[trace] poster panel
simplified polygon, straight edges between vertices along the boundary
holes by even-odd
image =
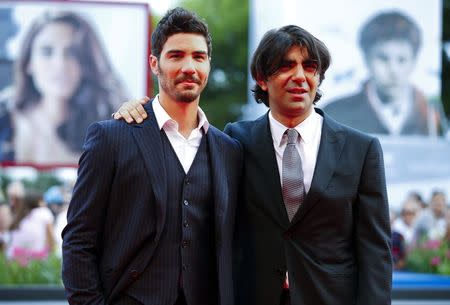
[[[0,1],[0,80],[0,159],[1,163],[27,164],[42,166],[76,165],[82,149],[82,145],[87,128],[92,122],[108,119],[113,111],[124,101],[129,98],[148,94],[149,14],[148,4],[142,3],[128,3],[73,1]]]

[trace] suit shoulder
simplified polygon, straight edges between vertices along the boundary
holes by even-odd
[[[99,141],[99,143],[104,143],[101,145],[120,145],[131,140],[130,132],[133,127],[131,124],[127,124],[124,120],[115,120],[111,119],[109,120],[98,121],[90,124],[86,131],[85,144],[92,141]]]
[[[264,123],[264,120],[267,119],[267,115],[264,115],[255,120],[248,120],[235,122],[227,124],[224,131],[226,133],[232,137],[241,141],[247,137],[248,135],[252,134],[255,127],[262,123]]]
[[[226,133],[222,131],[211,125],[210,124],[209,131],[210,132],[212,132],[221,142],[227,146],[234,147],[232,148],[240,149],[240,143],[235,139],[230,136]]]

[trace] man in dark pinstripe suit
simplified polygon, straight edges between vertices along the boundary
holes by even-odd
[[[242,170],[242,151],[238,143],[209,124],[204,113],[198,106],[200,95],[206,84],[210,70],[211,40],[207,25],[194,14],[181,8],[170,10],[161,20],[152,35],[152,54],[149,62],[153,73],[158,77],[159,93],[145,108],[152,116],[141,125],[130,125],[122,121],[104,121],[90,125],[79,164],[78,178],[68,212],[68,223],[63,232],[63,279],[69,304],[166,305],[229,305],[233,304],[232,263],[232,237],[237,190]]]
[[[253,90],[256,101],[271,108],[266,114],[256,120],[233,123],[225,126],[225,132],[240,142],[243,147],[245,159],[241,199],[236,212],[236,238],[234,257],[236,305],[390,305],[391,299],[392,264],[388,207],[382,150],[379,142],[376,138],[338,123],[321,110],[313,107],[321,97],[318,88],[330,63],[330,54],[325,45],[310,33],[295,25],[289,25],[266,33],[253,55],[251,67],[252,76],[256,82]],[[286,129],[293,129],[299,133],[299,139],[294,144],[302,161],[299,166],[303,174],[302,183],[306,194],[297,200],[297,212],[289,218],[283,197],[283,152],[287,146]],[[131,101],[120,109],[119,114],[128,119],[138,119],[139,110],[129,112],[125,109],[136,107],[136,102]]]

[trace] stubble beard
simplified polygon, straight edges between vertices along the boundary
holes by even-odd
[[[177,101],[185,103],[191,103],[195,101],[200,95],[201,91],[202,93],[202,89],[201,89],[197,92],[193,92],[189,90],[184,91],[179,91],[176,87],[180,80],[176,80],[176,79],[171,82],[170,80],[166,78],[166,76],[165,71],[164,73],[160,66],[159,68],[160,74],[160,84],[162,89],[170,95]],[[201,86],[201,83],[199,79],[196,79],[197,85]]]

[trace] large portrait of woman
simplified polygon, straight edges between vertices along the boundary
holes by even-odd
[[[12,72],[9,83],[0,90],[0,160],[39,165],[75,165],[81,154],[85,131],[90,124],[96,121],[108,119],[118,104],[131,97],[148,94],[147,64],[149,27],[148,20],[148,7],[144,4],[118,4],[69,1],[65,2],[43,1],[0,3],[0,9],[7,10],[13,27],[18,27],[18,32],[15,36],[3,38],[3,48],[11,60]]]

